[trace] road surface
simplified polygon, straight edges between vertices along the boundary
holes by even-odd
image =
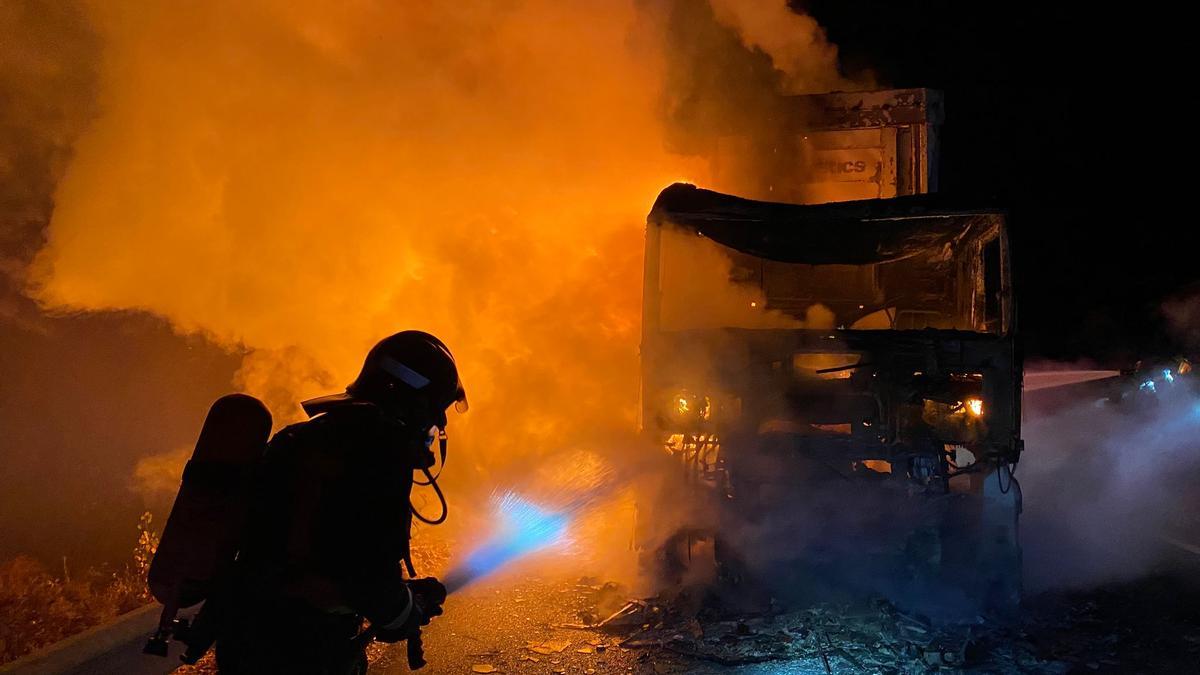
[[[627,673],[642,675],[681,673],[765,675],[771,673],[794,675],[826,673],[822,663],[802,661],[729,667],[698,661],[658,648],[624,648],[617,645],[633,628],[614,633],[561,627],[581,622],[581,613],[595,612],[596,584],[580,583],[580,571],[567,568],[554,570],[518,571],[477,585],[448,600],[445,615],[435,620],[425,633],[427,667],[421,671],[427,675],[458,674],[478,672],[597,675]],[[377,648],[369,675],[394,675],[408,672],[404,645]]]

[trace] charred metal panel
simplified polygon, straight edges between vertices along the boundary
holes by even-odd
[[[796,105],[796,118],[805,129],[850,129],[921,124],[940,125],[944,119],[944,101],[941,91],[923,88],[851,92],[838,92],[787,97]]]
[[[932,192],[937,190],[938,133],[944,116],[942,93],[931,89],[901,89],[859,92],[847,92],[781,97],[779,107],[783,122],[771,131],[732,129],[718,140],[712,156],[716,188],[753,198],[796,203],[816,203],[883,198]]]

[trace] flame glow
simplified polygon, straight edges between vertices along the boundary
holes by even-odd
[[[404,328],[427,329],[447,341],[462,366],[474,410],[450,423],[458,442],[480,426],[489,430],[489,448],[519,454],[532,440],[634,420],[642,222],[657,191],[696,162],[667,153],[655,101],[662,65],[661,53],[639,42],[633,3],[605,3],[604,7],[531,0],[514,3],[352,3],[352,11],[325,3],[217,2],[194,5],[95,2],[89,9],[106,39],[103,112],[82,140],[58,192],[48,242],[34,266],[40,301],[59,310],[144,309],[169,318],[183,332],[202,332],[247,354],[237,385],[266,399],[280,423],[298,418],[297,400],[346,386],[373,341]]]
[[[234,386],[264,399],[281,425],[301,417],[298,400],[343,389],[373,342],[400,329],[419,328],[442,337],[458,358],[472,404],[470,414],[449,421],[456,460],[445,478],[449,491],[493,482],[499,467],[520,466],[551,447],[634,431],[637,411],[637,356],[644,219],[658,191],[683,175],[704,183],[709,169],[699,136],[741,114],[752,119],[733,126],[778,125],[708,84],[720,100],[704,101],[689,89],[709,59],[725,57],[706,45],[688,43],[696,16],[714,24],[705,34],[752,65],[766,58],[746,45],[787,51],[761,81],[740,83],[742,98],[760,100],[776,95],[786,74],[788,92],[804,91],[805,73],[789,71],[808,48],[822,72],[809,78],[812,91],[846,83],[835,73],[835,52],[813,21],[796,19],[787,35],[766,39],[767,24],[748,14],[674,0],[595,2],[500,0],[465,3],[401,3],[256,0],[160,3],[84,0],[89,20],[104,45],[98,80],[100,112],[80,139],[56,194],[52,221],[30,274],[33,294],[50,311],[143,311],[166,317],[180,333],[201,334],[245,356]],[[770,12],[789,14],[785,0],[759,0]]]
[[[983,413],[983,400],[976,398],[972,398],[965,401],[965,407],[969,414],[974,417],[980,417]]]

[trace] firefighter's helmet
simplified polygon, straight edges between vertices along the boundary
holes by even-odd
[[[420,331],[410,330],[395,334],[380,341],[369,352],[359,375],[341,397],[373,403],[385,407],[400,407],[412,412],[428,414],[428,423],[444,428],[446,423],[446,410],[453,405],[462,413],[467,409],[467,399],[454,358],[444,343],[433,335]],[[304,403],[311,415],[326,407],[322,402],[336,397],[328,397]]]

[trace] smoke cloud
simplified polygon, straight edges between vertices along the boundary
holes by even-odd
[[[665,330],[712,329],[733,326],[745,328],[833,328],[833,317],[826,307],[817,304],[810,307],[804,322],[778,309],[768,309],[766,294],[754,270],[739,269],[733,257],[737,253],[690,230],[668,226],[661,229],[660,285],[662,289],[660,301],[659,320]],[[754,275],[746,280],[738,277]]]
[[[1095,388],[1090,396],[1077,396],[1075,404],[1050,410],[1038,404],[1028,405],[1023,433],[1027,448],[1017,472],[1023,489],[1025,509],[1021,524],[1027,589],[1033,591],[1056,587],[1083,587],[1104,582],[1131,579],[1168,564],[1181,553],[1171,541],[1193,542],[1198,529],[1190,516],[1196,509],[1194,485],[1200,473],[1200,400],[1193,377],[1150,371],[1143,378],[1154,386],[1124,380],[1124,400],[1115,404],[1110,390]]]
[[[81,54],[96,84],[65,82],[62,90],[98,100],[62,174],[36,189],[55,205],[48,228],[35,227],[32,265],[15,264],[44,313],[131,312],[163,316],[181,334],[200,337],[243,359],[233,385],[265,399],[280,425],[300,418],[298,400],[343,388],[375,340],[403,328],[422,328],[443,337],[459,359],[472,402],[471,414],[451,420],[454,458],[445,479],[452,492],[491,482],[510,467],[529,466],[565,447],[602,447],[610,462],[644,450],[635,444],[643,215],[661,188],[683,178],[705,183],[715,137],[775,127],[779,117],[767,113],[780,92],[821,91],[837,79],[829,47],[812,21],[780,25],[787,40],[766,41],[761,24],[684,1],[561,3],[539,0],[445,4],[278,2],[141,3],[96,1],[69,6],[97,47]],[[179,463],[173,439],[140,465],[135,483],[148,486]],[[813,56],[807,70],[797,67],[805,49]],[[778,13],[783,2],[763,2]]]
[[[860,89],[869,83],[863,80],[853,81],[842,76],[839,70],[837,47],[827,41],[824,31],[813,17],[793,11],[785,0],[752,2],[744,2],[737,0],[712,0],[711,4],[718,20],[722,24],[733,28],[746,46],[766,53],[777,71],[782,74],[783,93],[792,94]]]
[[[786,95],[869,89],[875,85],[869,75],[851,80],[839,72],[835,49],[826,39],[820,27],[809,17],[793,12],[784,0],[757,0],[750,2],[693,2],[670,0],[644,3],[645,14],[659,30],[666,64],[659,105],[666,122],[665,141],[674,152],[711,158],[713,171],[704,187],[753,198],[777,201],[828,201],[826,195],[812,194],[805,178],[812,169],[803,144],[796,143],[795,124],[802,114]]]
[[[51,194],[68,161],[72,144],[93,112],[94,83],[97,40],[78,8],[69,4],[24,0],[4,3],[0,8],[0,127],[0,249],[0,319],[30,324],[28,302],[19,295],[29,262],[43,242],[42,231],[52,205]]]
[[[636,18],[631,8],[564,7],[557,3],[487,3],[460,9],[356,5],[348,12],[322,4],[261,3],[144,6],[97,2],[87,10],[106,42],[101,77],[103,112],[81,142],[60,188],[46,246],[36,262],[37,296],[49,308],[76,310],[141,309],[168,317],[177,327],[250,352],[237,381],[270,403],[279,423],[297,419],[296,400],[345,386],[372,342],[403,327],[419,327],[443,336],[459,358],[474,404],[472,415],[454,421],[458,432],[489,438],[466,456],[482,467],[501,457],[510,462],[571,430],[631,423],[635,393],[639,220],[659,187],[682,175],[685,165],[664,151],[649,93],[655,91],[655,54],[627,40]]]
[[[192,443],[205,406],[227,387],[237,359],[199,338],[178,336],[164,320],[132,312],[77,313],[43,312],[24,293],[30,262],[45,242],[45,229],[54,206],[54,189],[72,160],[74,144],[98,113],[98,61],[103,42],[79,3],[47,0],[11,0],[0,4],[0,374],[0,559],[17,553],[39,556],[59,569],[64,555],[77,569],[105,561],[124,562],[137,537],[136,522],[146,506],[140,495],[128,489],[137,458]]]

